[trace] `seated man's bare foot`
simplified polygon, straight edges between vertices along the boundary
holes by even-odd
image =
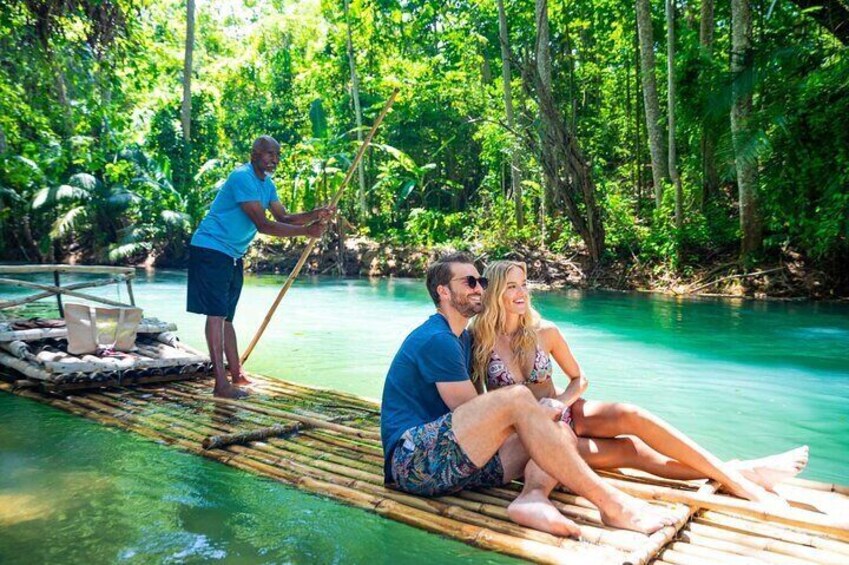
[[[220,398],[239,399],[248,396],[247,392],[235,386],[229,385],[226,387],[215,387],[213,390],[213,395]]]
[[[676,519],[670,511],[657,507],[627,495],[622,494],[613,507],[604,511],[600,508],[601,517],[604,524],[613,527],[637,531],[648,535],[668,526],[674,525]]]
[[[580,538],[581,530],[574,522],[568,519],[555,508],[549,499],[540,490],[533,490],[526,493],[522,493],[507,507],[507,513],[511,520],[520,525],[549,533],[558,536]]]
[[[778,454],[758,459],[735,462],[731,464],[745,477],[756,484],[770,491],[783,482],[799,474],[807,466],[809,455],[808,445],[797,448]]]

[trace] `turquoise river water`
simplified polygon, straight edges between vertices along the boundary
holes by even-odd
[[[0,393],[0,563],[354,563],[501,563],[513,560],[455,542],[149,441],[28,400]],[[633,401],[657,413],[724,458],[760,456],[808,443],[812,459],[804,478],[849,484],[849,304],[685,300],[617,293],[539,292],[534,296],[537,309],[560,327],[590,380],[589,399]],[[434,311],[421,281],[303,279],[292,288],[247,366],[250,371],[379,399],[387,367],[406,333]],[[184,313],[185,273],[140,270],[134,293],[145,314],[178,323],[182,340],[203,349],[202,317]],[[283,283],[283,276],[248,276],[235,323],[244,347]],[[125,298],[114,287],[101,289],[104,296]],[[0,289],[0,298],[11,295],[10,289]]]

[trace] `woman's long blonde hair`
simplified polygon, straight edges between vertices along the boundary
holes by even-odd
[[[471,325],[471,332],[474,340],[473,353],[473,371],[472,379],[479,392],[483,391],[485,385],[490,357],[494,349],[496,338],[505,332],[507,314],[501,300],[506,289],[507,277],[510,271],[518,267],[527,276],[527,269],[525,263],[521,262],[503,260],[491,263],[484,269],[484,275],[489,281],[483,300],[483,311],[474,318]],[[525,367],[532,363],[536,352],[540,319],[538,312],[531,305],[530,294],[527,301],[527,313],[519,317],[519,328],[511,339],[511,350],[521,367]]]

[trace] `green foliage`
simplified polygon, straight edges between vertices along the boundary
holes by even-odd
[[[247,160],[254,137],[269,133],[283,144],[282,158],[275,180],[282,203],[294,212],[327,202],[339,186],[358,147],[342,2],[209,3],[199,7],[193,80],[191,140],[184,139],[180,123],[185,3],[124,0],[52,3],[49,11],[34,10],[37,3],[0,2],[0,258],[34,261],[59,260],[73,253],[98,261],[140,260],[152,254],[165,263],[180,264],[190,236],[232,167]],[[538,112],[533,92],[523,89],[522,73],[534,69],[534,1],[506,0],[516,123],[514,132],[505,128],[501,53],[495,0],[390,2],[382,0],[351,0],[349,19],[364,124],[371,124],[393,87],[401,86],[399,98],[364,158],[366,215],[359,216],[356,174],[339,207],[363,234],[417,245],[478,244],[495,256],[522,244],[566,252],[579,244],[560,204],[554,206],[528,139],[536,139]],[[739,245],[734,154],[730,140],[729,5],[716,4],[715,42],[710,49],[701,45],[695,12],[682,9],[677,31],[677,147],[684,194],[684,224],[675,229],[671,186],[658,210],[654,207],[641,93],[636,74],[633,3],[620,0],[576,0],[567,4],[549,2],[554,97],[591,168],[602,212],[609,257],[638,259],[681,270]],[[757,160],[767,251],[790,247],[822,261],[849,256],[849,60],[846,50],[791,3],[755,5],[755,54],[753,127],[740,158]],[[664,98],[666,74],[665,31],[661,4],[653,4],[659,95]],[[521,169],[525,226],[518,228],[509,167],[515,156]],[[706,188],[702,143],[707,134],[716,144],[717,185]]]

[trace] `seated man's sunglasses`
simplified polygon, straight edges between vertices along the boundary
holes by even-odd
[[[488,279],[484,277],[475,277],[471,275],[455,278],[451,280],[465,280],[469,287],[469,288],[474,289],[479,283],[482,290],[486,289],[488,285]]]

